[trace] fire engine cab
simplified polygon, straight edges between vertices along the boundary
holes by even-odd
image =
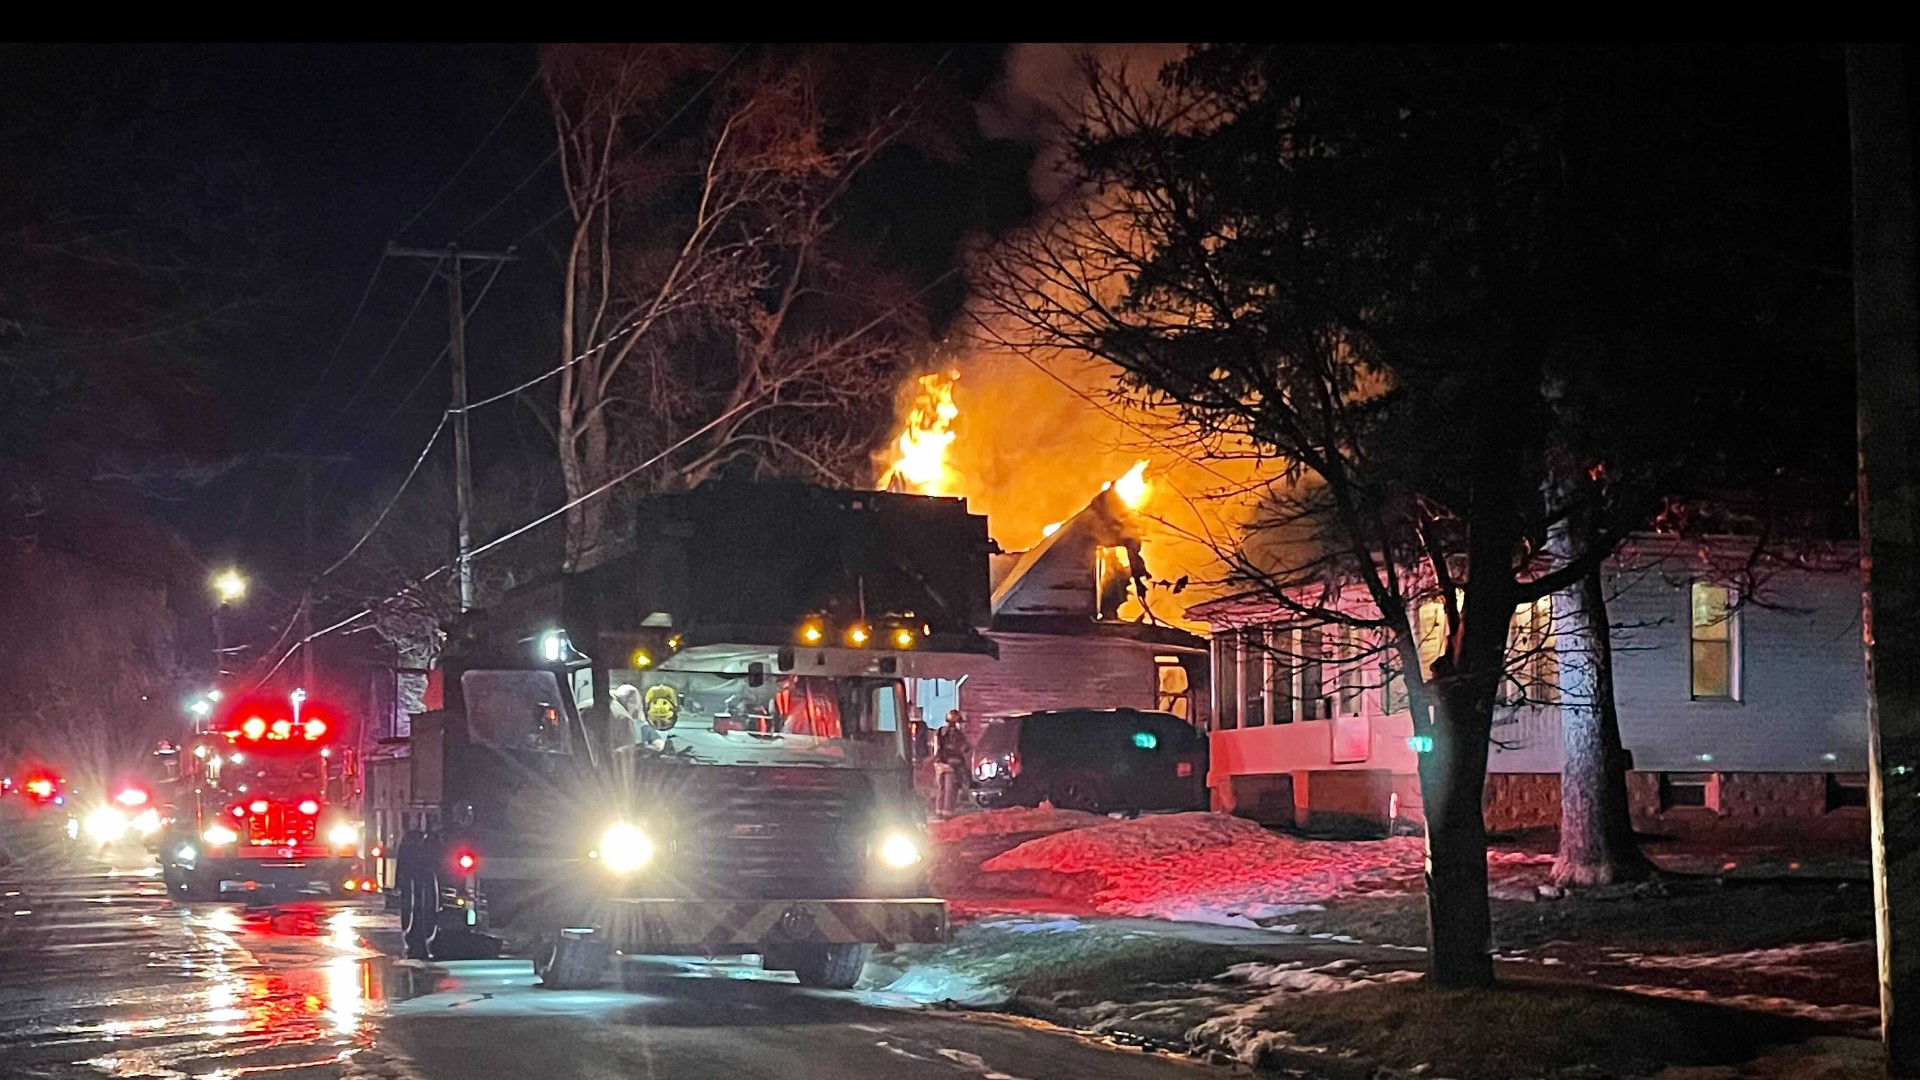
[[[340,744],[334,718],[297,691],[289,697],[240,700],[215,721],[211,731],[194,736],[180,756],[175,816],[160,846],[160,863],[171,896],[184,900],[218,899],[225,891],[255,893],[261,890],[355,894],[363,888],[360,823],[354,810],[357,778],[351,751]]]

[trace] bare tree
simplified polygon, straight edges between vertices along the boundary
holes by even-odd
[[[730,470],[846,481],[864,474],[874,431],[884,423],[891,390],[926,340],[917,297],[837,234],[842,200],[876,156],[905,136],[915,119],[915,88],[887,97],[843,87],[846,57],[826,52],[737,51],[689,45],[550,46],[541,57],[574,227],[565,255],[561,376],[553,427],[568,498],[580,498],[635,464],[678,448],[660,469],[636,479],[636,490],[687,487]],[[607,500],[593,500],[568,513],[566,560],[575,566],[610,539]]]

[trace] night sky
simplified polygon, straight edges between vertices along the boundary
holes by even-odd
[[[179,439],[197,458],[221,466],[218,477],[158,507],[209,564],[239,563],[283,602],[300,592],[301,485],[291,454],[348,455],[349,461],[315,466],[319,559],[329,560],[355,535],[352,524],[411,461],[447,401],[445,296],[419,261],[380,258],[389,240],[425,248],[455,242],[477,251],[515,246],[522,259],[503,270],[468,325],[473,394],[491,394],[554,364],[559,248],[567,225],[546,101],[535,77],[534,45],[469,46],[221,46],[8,48],[0,52],[0,87],[28,130],[107,133],[127,124],[155,128],[172,166],[229,165],[246,173],[263,222],[260,264],[243,284],[244,303],[209,334],[202,358],[200,397],[177,414]],[[908,279],[927,283],[957,265],[965,242],[994,234],[1027,216],[1036,149],[1005,110],[986,108],[953,154],[897,153],[883,160],[850,203],[849,220]],[[1824,237],[1800,248],[1838,274],[1845,268],[1845,128],[1837,54],[1801,49],[1773,57],[1781,76],[1738,89],[1739,106],[1777,114],[1783,171],[1800,179],[1804,229]],[[887,46],[939,73],[953,98],[973,108],[1047,74],[1009,71],[1002,46]],[[527,408],[502,405],[474,418],[476,472],[483,484],[494,461],[552,456],[548,437]],[[1850,440],[1850,386],[1843,379],[1819,379],[1816,405],[1836,418],[1834,446]],[[966,293],[957,278],[932,294],[935,325],[954,316]]]
[[[180,168],[218,161],[247,171],[265,221],[263,266],[246,284],[245,309],[218,327],[205,351],[205,404],[184,420],[182,436],[199,456],[227,465],[218,479],[161,508],[210,563],[240,562],[285,594],[297,593],[301,490],[294,454],[350,455],[350,462],[315,465],[321,555],[351,538],[342,523],[416,454],[447,397],[445,294],[421,261],[380,258],[389,241],[428,248],[455,242],[473,251],[515,247],[522,259],[501,272],[468,324],[469,367],[476,398],[552,366],[558,304],[558,253],[567,225],[546,101],[536,78],[534,45],[470,46],[220,46],[11,48],[0,54],[0,86],[41,131],[75,125],[159,124]],[[950,161],[898,153],[882,163],[865,197],[854,200],[850,224],[876,238],[883,255],[912,278],[930,281],[953,266],[965,237],[1015,221],[1025,212],[1030,150],[1016,143],[978,138]],[[991,46],[912,46],[962,100],[985,96],[1000,76],[1002,49]],[[539,453],[548,437],[525,408],[503,407],[474,419],[477,474],[501,454]],[[950,318],[964,295],[957,282],[934,293],[935,319]],[[467,286],[470,304],[486,280],[483,274]]]

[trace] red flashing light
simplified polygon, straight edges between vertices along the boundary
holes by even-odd
[[[456,857],[456,865],[463,871],[472,871],[477,865],[477,858],[472,852],[462,851]]]
[[[24,789],[28,795],[37,800],[44,801],[53,797],[56,792],[56,783],[51,777],[38,776],[28,780],[24,785]]]
[[[383,857],[384,853],[383,849],[380,845],[375,845],[370,850],[370,856],[377,859]]]
[[[312,718],[305,721],[303,725],[305,739],[312,741],[317,741],[325,735],[328,729],[325,722],[317,718]]]
[[[132,807],[145,806],[149,801],[149,795],[145,790],[135,787],[129,787],[116,794],[115,801],[124,806]]]
[[[284,719],[274,720],[271,726],[271,738],[284,740],[290,738],[292,731],[292,724],[290,720]]]
[[[255,716],[247,719],[241,726],[241,731],[248,739],[257,740],[263,737],[267,730],[267,723],[263,718]]]
[[[298,807],[301,813],[311,816],[317,814],[319,807],[318,801],[312,799],[302,800]]]
[[[241,818],[245,816],[245,808],[239,804],[235,804],[229,807],[229,812],[237,818]]]
[[[249,804],[248,808],[251,813],[258,814],[263,814],[267,812],[269,808],[269,803],[265,800],[254,800]]]

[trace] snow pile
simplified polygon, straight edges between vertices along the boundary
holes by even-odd
[[[1873,941],[1830,941],[1806,943],[1729,953],[1693,953],[1673,955],[1653,955],[1612,951],[1609,958],[1640,967],[1685,970],[1693,969],[1738,970],[1757,975],[1777,976],[1830,974],[1835,963],[1851,959],[1870,961],[1875,945]]]
[[[1104,913],[1250,926],[1329,899],[1379,887],[1383,882],[1418,879],[1422,863],[1420,842],[1412,837],[1360,842],[1305,840],[1271,833],[1253,822],[1222,814],[1190,813],[1105,823],[1032,839],[983,863],[987,874],[1021,875],[1041,891],[1085,900]]]
[[[1371,973],[1352,959],[1340,959],[1314,968],[1300,962],[1276,964],[1243,963],[1235,965],[1218,978],[1224,982],[1237,982],[1268,990],[1227,1009],[1192,1028],[1185,1036],[1190,1046],[1216,1048],[1247,1064],[1254,1064],[1268,1048],[1293,1046],[1293,1035],[1275,1026],[1283,1022],[1287,999],[1297,994],[1337,992],[1375,984],[1413,980],[1421,977],[1419,970],[1389,970]]]
[[[1370,973],[1355,959],[1339,959],[1316,967],[1310,967],[1302,962],[1267,964],[1249,962],[1233,965],[1218,978],[1248,985],[1293,993],[1331,992],[1382,982],[1404,981],[1421,977],[1419,970],[1392,970]]]
[[[949,843],[971,838],[1057,832],[1100,824],[1108,819],[1087,812],[1061,809],[1044,802],[1037,808],[1016,807],[971,813],[929,823],[929,833],[936,843]]]

